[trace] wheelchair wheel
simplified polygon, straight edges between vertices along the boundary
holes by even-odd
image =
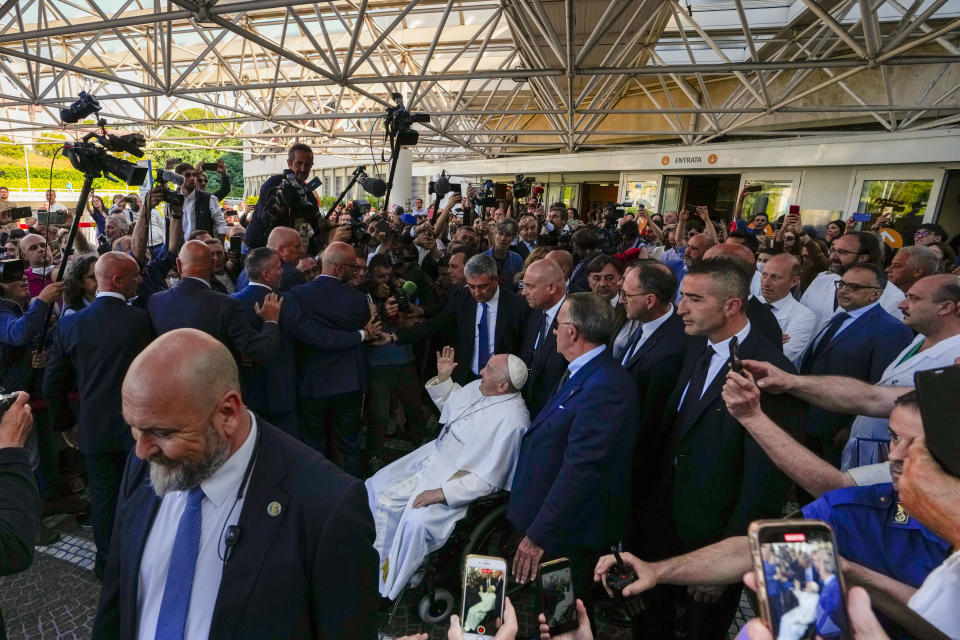
[[[417,608],[418,616],[424,623],[434,625],[442,624],[451,616],[454,611],[455,602],[453,594],[447,589],[442,587],[438,587],[433,590],[432,597],[429,593],[424,595],[421,599]]]

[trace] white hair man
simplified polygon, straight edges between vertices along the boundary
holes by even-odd
[[[453,348],[447,347],[437,354],[438,375],[426,383],[426,389],[441,412],[439,423],[444,425],[438,438],[384,468],[365,482],[377,532],[374,546],[380,556],[379,588],[382,596],[396,599],[427,555],[441,547],[449,538],[457,521],[464,517],[469,503],[484,496],[510,487],[521,440],[531,420],[520,391],[527,379],[527,367],[518,356],[506,354],[493,355],[481,372],[481,378],[461,387],[449,378],[457,365]]]

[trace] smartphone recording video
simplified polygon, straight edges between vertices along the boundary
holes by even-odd
[[[557,560],[540,565],[538,575],[541,600],[541,607],[550,628],[550,635],[553,636],[576,629],[578,625],[571,569],[569,559],[562,558]]]
[[[812,520],[757,521],[750,526],[749,535],[758,582],[762,616],[777,640],[836,639],[850,638],[845,611],[844,588],[838,562],[833,532],[825,522]]]
[[[461,621],[465,640],[476,640],[492,637],[496,634],[498,619],[502,619],[504,600],[506,592],[506,561],[502,558],[474,555],[467,555],[465,566]]]

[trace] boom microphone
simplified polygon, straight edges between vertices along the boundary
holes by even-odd
[[[363,189],[369,194],[379,198],[384,196],[386,192],[386,184],[384,180],[377,178],[372,178],[368,176],[360,177],[358,181]]]

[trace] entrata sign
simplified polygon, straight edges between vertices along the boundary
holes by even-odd
[[[692,168],[699,168],[711,166],[717,164],[719,159],[717,154],[713,153],[708,154],[704,153],[679,153],[675,154],[666,154],[661,157],[661,165],[665,167]]]

